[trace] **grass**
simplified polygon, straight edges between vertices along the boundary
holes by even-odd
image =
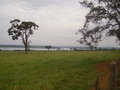
[[[88,90],[88,89],[93,87],[95,82],[96,77],[97,77],[102,74],[95,70],[95,64],[96,64],[103,61],[112,60],[119,56],[120,51],[89,51],[65,52],[52,52],[48,51],[44,52],[40,51],[33,51],[28,53],[30,54],[27,55],[23,53],[25,52],[19,51],[1,51],[0,54],[0,90]]]

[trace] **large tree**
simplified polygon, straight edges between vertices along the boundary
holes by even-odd
[[[101,39],[104,35],[107,36],[116,36],[117,40],[120,41],[120,0],[83,0],[79,2],[81,3],[80,4],[85,7],[89,9],[90,10],[86,16],[86,20],[84,25],[82,29],[79,29],[79,31],[82,35],[82,36],[79,41],[82,44],[89,45],[87,46],[93,47],[97,47],[99,41],[101,41]]]
[[[13,37],[11,38],[14,40],[18,40],[19,37],[22,38],[23,43],[25,48],[26,54],[27,54],[29,42],[28,41],[29,36],[33,34],[33,31],[38,29],[39,26],[33,22],[29,21],[22,21],[22,23],[19,19],[15,19],[9,22],[12,24],[10,28],[8,30],[8,34]]]

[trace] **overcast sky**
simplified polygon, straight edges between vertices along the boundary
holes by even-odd
[[[30,38],[32,46],[33,45],[41,45],[68,46],[82,46],[77,42],[76,42],[80,37],[80,35],[76,35],[75,33],[76,33],[78,29],[82,28],[83,25],[85,21],[85,15],[86,15],[88,11],[89,10],[84,8],[79,4],[79,0],[0,0],[0,44],[22,44],[22,40],[21,39],[14,41],[12,39],[8,34],[7,31],[10,26],[10,24],[9,22],[14,19],[19,19],[23,21],[32,21],[39,25],[39,30],[35,31],[33,35]],[[104,40],[101,44],[100,42],[100,46],[117,46],[116,42],[115,44],[115,39],[106,39],[108,40]]]

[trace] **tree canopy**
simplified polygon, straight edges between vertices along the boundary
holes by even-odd
[[[104,34],[106,35],[104,36],[116,36],[116,38],[117,38],[119,42],[120,40],[120,0],[84,0],[80,1],[80,4],[85,7],[90,9],[90,10],[86,16],[86,20],[84,25],[82,29],[79,29],[78,33],[79,31],[82,35],[82,39],[81,37],[79,41],[82,45],[83,44],[87,45],[91,47],[96,47],[101,40]]]
[[[45,48],[47,48],[48,50],[53,47],[51,46],[45,46]]]
[[[12,24],[10,28],[8,30],[8,34],[13,37],[11,38],[14,40],[18,40],[19,37],[22,38],[23,44],[24,44],[26,53],[27,53],[28,47],[29,42],[28,41],[29,36],[33,34],[33,31],[38,29],[39,26],[33,22],[29,21],[22,21],[22,23],[19,19],[15,19],[9,22]]]

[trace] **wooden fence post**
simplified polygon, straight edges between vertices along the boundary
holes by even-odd
[[[116,81],[116,63],[117,62],[113,61],[111,63],[111,77],[110,86],[110,90],[114,90],[115,89]]]
[[[100,90],[100,79],[98,78],[96,79],[95,90]]]
[[[120,83],[120,70],[118,68],[117,79],[117,84],[119,87]]]

